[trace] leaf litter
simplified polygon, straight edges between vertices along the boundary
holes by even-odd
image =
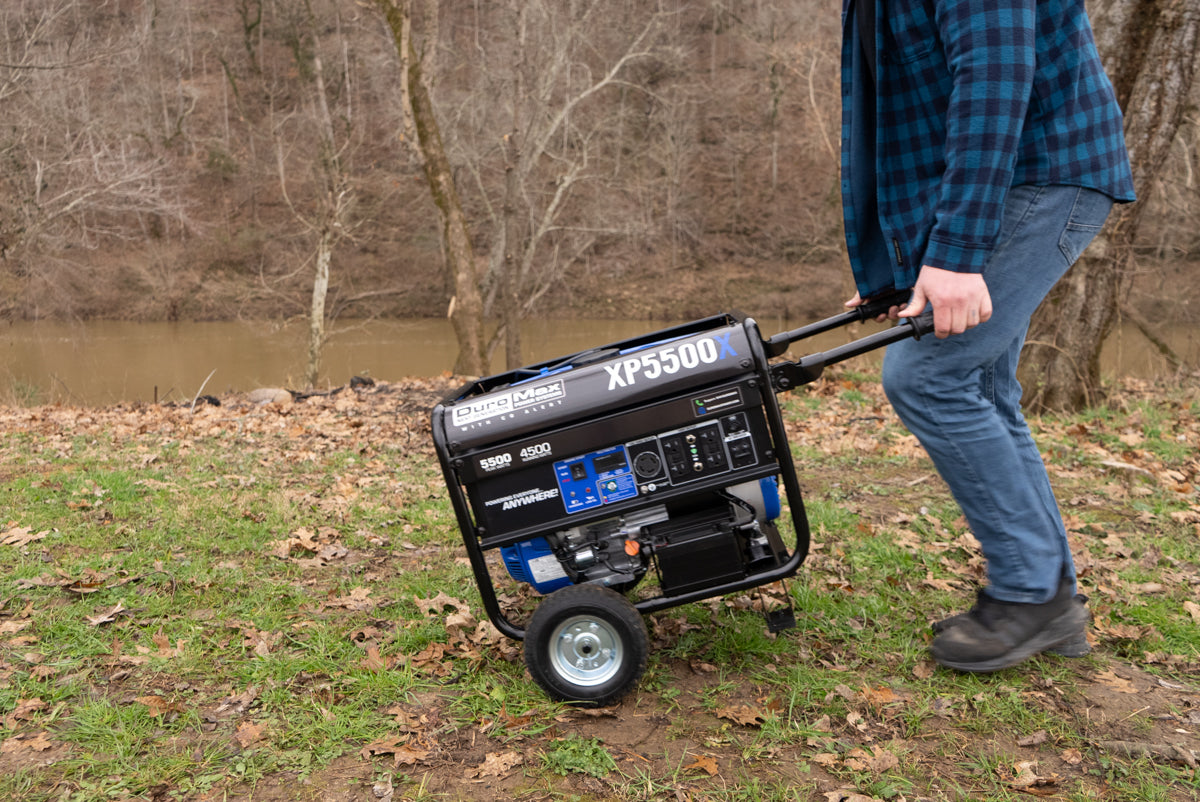
[[[453,382],[409,382],[377,394],[262,408],[233,404],[195,411],[153,407],[76,410],[63,407],[0,411],[0,429],[41,433],[47,454],[66,460],[81,447],[63,434],[74,430],[110,438],[116,449],[135,443],[129,463],[142,470],[158,466],[164,438],[185,454],[199,450],[207,439],[236,439],[257,454],[262,470],[283,470],[284,498],[314,512],[310,522],[267,544],[266,551],[312,578],[313,571],[335,576],[369,569],[370,559],[345,545],[349,530],[371,549],[389,550],[389,535],[343,528],[347,513],[368,488],[387,488],[399,510],[411,493],[440,496],[440,482],[409,482],[395,465],[371,457],[376,443],[385,438],[405,450],[408,462],[432,464],[426,411]],[[1038,438],[1050,443],[1048,464],[1057,481],[1092,483],[1063,502],[1084,580],[1095,594],[1095,646],[1168,671],[1181,682],[1151,681],[1139,668],[1118,661],[1077,669],[1078,680],[1105,698],[1104,707],[1143,720],[1138,708],[1119,705],[1121,696],[1136,704],[1163,696],[1144,717],[1183,709],[1169,721],[1190,734],[1199,728],[1193,686],[1198,657],[1137,648],[1162,637],[1153,625],[1121,620],[1123,599],[1166,594],[1200,580],[1196,566],[1182,563],[1158,570],[1164,581],[1130,583],[1122,571],[1147,555],[1125,545],[1138,532],[1168,523],[1200,536],[1196,418],[1182,410],[1169,425],[1176,442],[1191,444],[1190,456],[1167,458],[1138,429],[1136,404],[1155,403],[1160,390],[1134,382],[1121,387],[1128,414],[1123,422],[1038,420]],[[440,722],[445,703],[429,696],[415,707],[388,709],[393,733],[358,746],[366,777],[378,760],[398,771],[419,770],[447,795],[463,780],[473,784],[511,781],[529,770],[543,740],[517,734],[538,720],[537,713],[508,712],[466,723],[467,730],[448,740]],[[935,681],[939,669],[923,660],[893,685],[840,684],[823,705],[849,708],[837,716],[821,715],[805,725],[806,738],[783,751],[828,773],[826,800],[863,802],[876,798],[838,781],[851,771],[877,777],[934,760],[903,735],[909,698],[904,683]],[[791,442],[837,461],[853,453],[916,463],[906,472],[885,480],[909,494],[935,481],[914,438],[898,429],[875,387],[834,375],[811,388],[821,407],[787,420]],[[438,686],[467,670],[485,670],[489,658],[520,664],[520,646],[501,636],[466,598],[443,592],[407,599],[426,620],[441,621],[446,637],[403,654],[383,654],[398,632],[389,624],[346,628],[362,652],[359,668],[378,673],[404,666]],[[922,508],[882,511],[893,502],[853,491],[841,502],[857,516],[860,533],[888,538],[919,559],[933,558],[938,570],[912,582],[933,591],[961,593],[983,580],[977,545],[962,521],[946,522]],[[604,744],[615,760],[645,763],[663,759],[646,746],[669,747],[664,712],[653,694],[642,694],[608,710],[556,713],[550,732],[575,732]],[[776,698],[753,693],[756,682],[742,677],[747,693],[736,691],[714,709],[714,719],[735,727],[700,739],[710,746],[681,764],[690,778],[721,776],[721,755],[736,755],[739,729],[753,733],[790,716]],[[1059,749],[1042,732],[1010,736],[1012,750],[1040,751],[1038,760],[1014,760],[994,779],[1012,789],[1033,796],[1061,793],[1067,776],[1078,782],[1096,754],[1088,749]],[[255,716],[260,692],[251,686],[198,707],[204,732],[221,732],[241,750],[274,749],[278,734]],[[37,726],[49,713],[40,699],[24,699],[5,712],[4,759],[57,751],[53,730]],[[57,586],[78,599],[111,591],[146,577],[94,570],[74,576],[54,566],[49,573],[12,583],[21,594]],[[369,581],[328,587],[313,609],[332,617],[372,615],[390,602]],[[187,655],[188,640],[159,637],[127,654],[117,639],[107,660],[130,680],[152,659],[169,662]],[[871,590],[854,586],[837,557],[837,545],[817,542],[803,571],[830,591],[854,596]],[[246,654],[262,661],[288,649],[284,631],[231,620],[223,624]],[[1092,737],[1094,749],[1188,765],[1195,752],[1184,745]],[[689,657],[683,674],[667,660],[668,686],[682,688],[685,699],[728,676],[715,662]],[[11,651],[34,644],[35,615],[0,611],[0,635],[8,637],[0,677],[15,675]],[[66,507],[100,525],[112,525],[109,492],[92,481],[71,494]],[[392,559],[414,569],[429,558],[460,560],[456,551],[407,542],[419,528],[402,521]],[[667,648],[703,628],[675,610],[648,619],[654,649]],[[827,670],[852,671],[856,662],[842,647],[823,645],[820,632],[806,631],[795,642]],[[1114,525],[1097,526],[1079,513],[1148,498],[1156,492],[1175,500],[1176,510],[1143,505]],[[25,550],[64,534],[11,520],[0,529],[0,545]],[[784,602],[786,589],[709,601],[710,610],[759,611]],[[358,470],[320,479],[323,456],[348,445],[364,456]],[[190,708],[171,694],[146,693],[132,697],[155,718],[178,716]],[[132,614],[119,599],[82,616],[93,628],[120,626]],[[932,716],[953,723],[976,703],[949,693],[933,701]],[[802,482],[810,496],[839,481],[838,471],[806,464]],[[839,400],[839,393],[853,389],[868,397],[868,420]],[[261,480],[242,471],[225,475],[218,484],[253,491]],[[1035,704],[1063,705],[1061,694],[1053,687],[1026,695]],[[146,478],[138,485],[183,494],[183,484]],[[1179,614],[1194,626],[1200,609],[1190,598],[1179,605]],[[695,798],[702,778],[676,785],[677,798]],[[527,590],[501,599],[516,610],[529,607]],[[1127,735],[1117,721],[1101,731]],[[841,625],[860,630],[868,622],[849,620]]]

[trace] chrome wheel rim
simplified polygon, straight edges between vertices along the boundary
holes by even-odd
[[[608,622],[589,616],[580,615],[568,618],[555,628],[550,639],[550,660],[555,672],[577,685],[590,687],[603,684],[617,674],[623,661],[623,652],[620,639],[615,629]]]

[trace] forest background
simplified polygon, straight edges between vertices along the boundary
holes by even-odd
[[[584,2],[569,0],[424,0],[414,3],[403,32],[386,18],[395,0],[184,0],[16,0],[0,7],[0,318],[187,320],[429,316],[449,314],[457,297],[446,263],[440,198],[430,191],[413,116],[409,66],[420,67],[461,208],[486,320],[500,321],[506,302],[518,317],[688,318],[736,307],[760,315],[804,318],[833,309],[851,291],[841,235],[838,184],[840,6],[833,0],[691,0]],[[1119,303],[1142,320],[1195,324],[1200,208],[1196,90],[1192,93],[1156,184],[1139,188],[1145,207]],[[1098,32],[1110,15],[1145,4],[1109,0],[1097,21]]]

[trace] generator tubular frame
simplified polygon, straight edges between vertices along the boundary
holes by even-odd
[[[777,395],[819,379],[825,367],[909,337],[917,338],[933,330],[931,313],[901,321],[898,325],[826,351],[812,354],[795,361],[770,363],[770,359],[783,355],[792,343],[851,323],[871,320],[906,302],[908,291],[877,297],[850,311],[763,340],[755,320],[735,312],[721,314],[469,382],[433,409],[432,434],[454,512],[487,616],[500,632],[513,639],[525,640],[525,629],[507,618],[500,606],[485,553],[539,535],[537,531],[521,531],[492,537],[477,521],[464,490],[463,462],[458,444],[449,438],[444,421],[447,405],[521,383],[567,366],[584,366],[621,351],[740,324],[752,353],[739,361],[744,372],[726,385],[741,385],[759,393],[770,441],[770,450],[763,453],[773,461],[750,473],[781,477],[795,533],[795,544],[786,560],[772,567],[732,581],[683,592],[630,601],[642,615],[767,584],[793,576],[809,553],[810,533],[802,496],[787,437]],[[581,524],[634,505],[618,504],[612,511],[579,516]],[[700,491],[684,487],[667,496],[681,498]],[[700,490],[720,485],[720,477],[701,486]],[[672,400],[695,392],[691,389],[677,393]],[[609,414],[613,419],[631,410],[624,409]]]

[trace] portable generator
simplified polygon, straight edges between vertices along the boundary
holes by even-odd
[[[933,329],[930,313],[829,350],[791,361],[775,361],[796,341],[855,322],[870,320],[905,302],[908,292],[875,299],[851,311],[763,340],[755,320],[733,312],[714,316],[471,382],[435,407],[432,414],[433,439],[460,530],[489,620],[506,636],[524,640],[524,658],[532,676],[552,698],[600,706],[617,700],[636,683],[646,666],[648,643],[644,614],[777,581],[794,575],[807,554],[811,536],[776,394],[816,380],[826,366]],[[524,626],[509,620],[500,606],[487,557],[543,596]],[[796,538],[789,548],[778,530],[785,498]],[[773,630],[795,624],[790,607],[767,619]]]

